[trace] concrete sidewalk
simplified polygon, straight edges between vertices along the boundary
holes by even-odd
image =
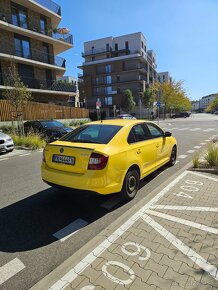
[[[115,225],[106,230],[77,254],[70,258],[66,262],[31,289],[77,289],[81,290],[120,289],[145,290],[150,289],[214,289],[218,289],[218,241],[217,237],[218,231],[218,177],[212,174],[200,173],[185,170],[169,183],[162,185],[153,193],[151,199],[144,198],[142,202],[120,218]]]

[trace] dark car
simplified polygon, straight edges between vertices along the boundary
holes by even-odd
[[[60,138],[74,129],[66,127],[60,122],[55,120],[38,120],[36,121],[28,121],[24,123],[24,130],[25,134],[32,133],[37,133],[39,134],[46,139],[46,142],[51,142],[56,140]]]
[[[135,117],[129,114],[120,114],[122,115],[118,115],[117,118],[122,119],[137,119]]]
[[[191,113],[189,112],[178,112],[180,113],[176,113],[171,116],[171,118],[181,118],[184,117],[182,118],[190,117]]]

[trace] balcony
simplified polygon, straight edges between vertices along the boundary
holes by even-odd
[[[21,58],[40,62],[42,63],[41,67],[44,64],[48,64],[48,68],[51,65],[55,66],[59,68],[65,69],[65,65],[66,61],[64,58],[57,56],[52,55],[54,54],[45,53],[41,51],[33,49],[26,47],[20,47],[18,48],[12,47],[12,43],[3,45],[5,47],[1,47],[0,54],[3,54],[8,55],[8,59],[9,57],[10,59],[11,55]],[[6,57],[1,55],[0,57]]]
[[[77,92],[77,88],[76,85],[60,80],[49,80],[32,78],[28,77],[24,77],[20,76],[21,80],[30,90],[33,89],[38,91],[39,90],[47,90],[57,92],[70,92],[75,93]],[[6,86],[13,87],[12,83],[11,85],[10,82],[11,81],[7,81],[8,77],[6,74],[0,74],[0,85],[2,86]]]
[[[110,53],[111,57],[115,57],[123,55],[127,55],[130,54],[130,50],[126,48],[124,49],[117,50],[113,50],[112,47],[107,47],[103,48],[99,48],[97,49],[88,50],[84,52],[82,52],[82,57],[90,56],[99,54],[103,54]]]
[[[43,6],[49,10],[59,15],[60,17],[61,15],[61,7],[57,4],[54,2],[50,0],[33,0],[36,2],[42,6]]]
[[[22,21],[23,22],[17,21],[17,19],[12,19],[12,14],[0,14],[0,20],[12,25],[18,27],[27,31],[28,33],[28,30],[33,32],[41,34],[42,37],[45,38],[45,36],[64,42],[68,44],[73,45],[73,37],[72,35],[68,33],[64,34],[61,34],[57,32],[58,28],[56,29],[52,29],[51,27],[47,27],[46,30],[42,30],[42,29],[39,24],[40,23],[35,24],[31,23],[28,18]],[[33,37],[34,37],[34,35],[32,33],[28,36]],[[46,40],[44,39],[43,39],[44,41]]]

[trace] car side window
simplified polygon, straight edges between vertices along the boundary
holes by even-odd
[[[163,136],[164,134],[162,130],[154,124],[148,124],[150,123],[146,124],[148,128],[148,129],[150,132],[152,138],[164,137]]]
[[[145,126],[142,124],[138,124],[134,126],[131,130],[128,137],[127,141],[129,144],[146,140],[150,139],[150,135],[148,130],[146,130]]]

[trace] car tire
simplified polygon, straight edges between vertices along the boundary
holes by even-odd
[[[127,173],[124,180],[121,192],[122,199],[126,201],[130,201],[131,200],[136,196],[139,186],[139,173],[134,169],[130,169]]]
[[[176,146],[174,146],[171,152],[170,161],[169,159],[168,165],[170,166],[174,166],[176,162],[177,153],[177,149]]]
[[[11,152],[15,149],[11,149],[6,152]]]

